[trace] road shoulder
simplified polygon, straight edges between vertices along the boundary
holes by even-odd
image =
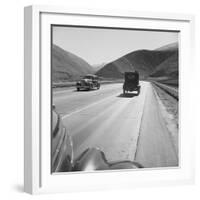
[[[135,160],[142,164],[145,168],[166,167],[178,167],[178,159],[175,148],[174,149],[173,143],[168,130],[159,109],[160,109],[153,89],[152,85],[150,85],[147,91],[146,98],[145,106],[142,120],[138,142],[136,155]]]

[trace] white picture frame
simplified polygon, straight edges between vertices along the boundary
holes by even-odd
[[[192,80],[187,80],[188,76],[192,77],[194,67],[193,60],[194,38],[194,15],[159,13],[109,10],[97,10],[59,7],[53,6],[30,6],[25,8],[25,16],[24,20],[25,30],[25,38],[24,53],[25,57],[24,64],[25,86],[24,84],[25,100],[24,154],[24,188],[25,192],[34,194],[79,191],[87,191],[99,189],[108,189],[129,188],[141,186],[150,186],[182,184],[194,182],[194,134],[190,128],[190,124],[192,117],[190,107],[191,103],[190,96],[184,91],[189,91],[192,86]],[[121,27],[166,30],[175,30],[180,31],[180,56],[179,60],[180,66],[180,136],[180,168],[156,170],[152,169],[131,171],[133,170],[110,172],[78,173],[70,174],[52,175],[50,168],[50,86],[50,37],[49,33],[51,24],[86,25],[91,25],[108,27],[112,26]]]

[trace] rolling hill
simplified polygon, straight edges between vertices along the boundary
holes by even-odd
[[[52,81],[54,82],[65,81],[69,80],[70,81],[78,79],[81,75],[83,75],[94,72],[93,68],[85,61],[81,58],[71,53],[64,50],[56,45],[52,45]]]
[[[178,77],[178,52],[175,52],[175,53],[159,65],[158,65],[154,71],[151,75],[151,77],[166,77],[171,78],[169,77],[173,78]]]
[[[169,44],[156,49],[158,51],[177,51],[178,49],[178,44],[176,41],[175,43],[171,43]]]
[[[106,64],[103,68],[96,72],[97,75],[107,78],[121,78],[123,77],[123,73],[127,71],[133,71],[137,70],[142,78],[145,78],[152,74],[158,65],[159,65],[174,54],[174,51],[170,49],[171,50],[159,50],[155,49],[157,50],[138,50],[130,53],[110,63]]]
[[[159,65],[156,68],[150,75],[150,77],[156,79],[160,79],[160,83],[161,82],[168,84],[172,84],[177,86],[178,84],[178,48],[178,44],[176,43],[172,44],[167,46],[165,46],[160,50],[168,51],[172,51],[173,53],[171,56]]]
[[[95,72],[97,72],[98,71],[106,65],[106,63],[102,63],[100,64],[96,64],[92,66]]]

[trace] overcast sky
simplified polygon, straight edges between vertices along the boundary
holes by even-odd
[[[65,50],[70,52],[82,58],[90,64],[93,65],[111,62],[112,61],[126,54],[139,49],[147,49],[152,50],[168,44],[173,43],[178,41],[178,33],[172,32],[147,31],[135,30],[105,29],[73,27],[53,26],[53,43],[57,45]]]

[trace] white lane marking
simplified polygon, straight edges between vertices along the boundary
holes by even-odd
[[[78,110],[75,110],[75,111],[68,114],[62,116],[62,119],[64,119],[74,114],[78,113],[87,109],[96,105],[105,101],[110,98],[112,98],[116,96],[116,93],[115,95],[109,96],[105,98],[94,103],[84,107]]]
[[[144,96],[142,100],[143,100],[141,104],[139,105],[141,105],[141,109],[138,115],[139,116],[138,118],[139,120],[137,126],[138,124],[137,129],[138,135],[136,141],[136,145],[134,153],[132,158],[130,159],[134,161],[136,157],[138,147],[140,134],[141,133],[142,123],[144,112],[145,108],[145,104],[147,97],[147,92],[148,92],[150,87],[150,83],[149,82],[145,82],[144,86],[143,87],[143,91],[144,89],[143,94]],[[133,146],[131,150],[131,147],[129,153],[130,155],[132,151],[133,153],[133,149],[134,147]]]

